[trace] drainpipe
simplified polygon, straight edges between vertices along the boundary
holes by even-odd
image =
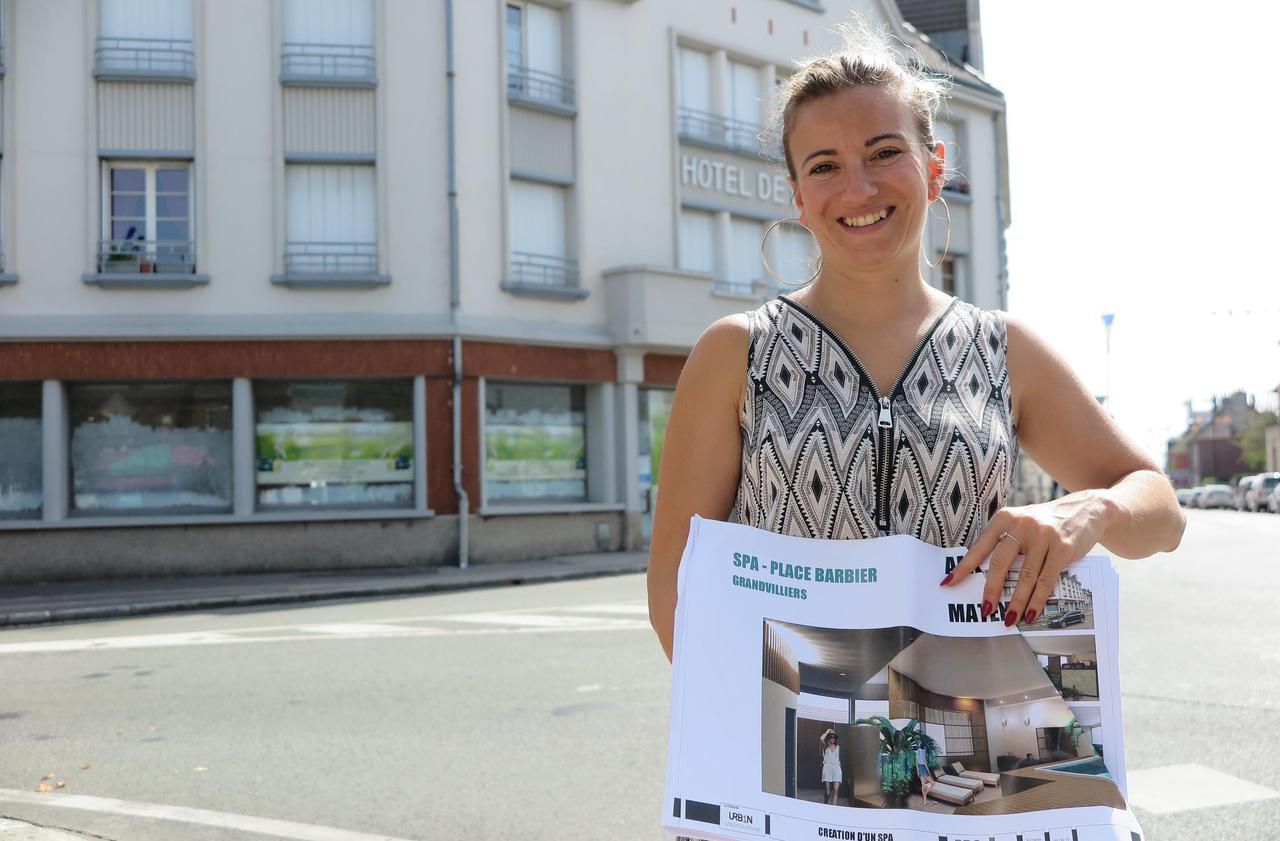
[[[996,171],[995,175],[997,227],[998,269],[1000,309],[1008,310],[1008,290],[1009,286],[1005,231],[1006,223],[1003,205],[1002,182],[1008,167],[1008,162],[1002,147],[1003,130],[1001,113],[997,111],[993,115],[994,140],[996,163]]]
[[[456,162],[456,138],[453,0],[445,0],[446,25],[448,154],[448,198],[450,265],[450,312],[453,334],[452,345],[453,369],[452,402],[452,464],[454,487],[458,502],[458,568],[467,568],[469,558],[469,498],[462,481],[463,458],[462,451],[462,384],[463,380],[462,339],[459,324],[460,294]]]

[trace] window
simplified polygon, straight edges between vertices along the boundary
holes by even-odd
[[[192,236],[190,181],[190,165],[176,163],[106,163],[104,238],[99,245],[99,272],[191,274],[195,271],[195,243]]]
[[[336,508],[404,508],[413,506],[413,401],[411,380],[358,380],[341,382],[258,382],[254,384],[257,454],[256,469],[258,504],[261,509]]]
[[[734,217],[730,222],[731,238],[729,253],[730,257],[727,276],[720,285],[722,290],[737,294],[750,295],[754,294],[755,283],[764,275],[760,257],[760,250],[763,233],[763,224],[753,220]]]
[[[678,51],[678,85],[679,97],[678,132],[681,137],[719,144],[724,142],[726,126],[724,117],[713,113],[713,102],[711,67],[711,56],[705,52],[681,46]]]
[[[939,272],[939,289],[948,294],[963,298],[965,294],[964,271],[964,266],[962,258],[953,256],[943,257]]]
[[[485,388],[485,495],[487,504],[539,501],[587,501],[585,386],[575,385],[516,384],[488,382]]]
[[[709,212],[683,208],[680,213],[679,228],[680,237],[679,248],[679,267],[684,270],[711,274],[715,274],[715,216]]]
[[[732,112],[728,128],[728,142],[736,149],[751,152],[759,151],[758,135],[762,126],[762,110],[760,86],[760,70],[756,67],[731,60],[730,65],[730,99]]]
[[[371,275],[378,271],[375,198],[375,169],[368,165],[314,165],[288,164],[286,168],[286,213],[287,219],[286,272],[290,274]]]
[[[798,283],[811,277],[817,267],[820,256],[814,238],[805,230],[794,224],[784,224],[778,226],[772,235],[778,238],[777,265],[773,266],[775,272],[784,280],[790,283]]]
[[[970,187],[967,178],[963,173],[963,166],[960,154],[961,150],[958,142],[959,134],[959,127],[949,122],[939,120],[935,122],[934,131],[937,142],[945,144],[946,150],[946,157],[947,179],[944,185],[945,190],[966,194],[970,192]]]
[[[42,508],[42,387],[40,383],[0,383],[0,518],[38,516]]]
[[[574,107],[575,95],[573,82],[566,71],[564,51],[562,18],[560,11],[534,3],[511,4],[506,7],[507,20],[506,41],[508,81],[508,94],[513,97],[570,108]]]
[[[284,8],[284,33],[282,49],[282,81],[345,82],[373,82],[376,76],[374,49],[374,12],[372,0],[286,0]]]
[[[512,281],[519,285],[538,286],[577,286],[577,262],[567,257],[567,190],[563,187],[513,178],[510,191],[511,265]]]
[[[74,513],[125,514],[230,511],[232,503],[232,473],[231,388],[229,381],[191,383],[112,383],[72,384],[68,391],[71,438],[72,505]]]
[[[940,710],[926,706],[925,710],[926,722],[943,726],[945,744],[940,744],[940,753],[950,756],[968,756],[974,754],[974,734],[969,712],[960,710]]]
[[[193,13],[191,0],[99,0],[100,27],[95,58],[95,74],[100,75],[149,76],[165,78],[194,78],[195,71],[193,45]]]

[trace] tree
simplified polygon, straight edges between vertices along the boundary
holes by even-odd
[[[1280,423],[1280,419],[1275,412],[1265,411],[1256,414],[1246,427],[1240,432],[1236,440],[1241,449],[1241,459],[1251,471],[1260,472],[1266,468],[1265,435],[1265,428]]]

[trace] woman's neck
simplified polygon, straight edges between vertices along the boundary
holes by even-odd
[[[858,274],[842,273],[824,270],[815,281],[791,297],[822,318],[852,326],[864,324],[883,324],[901,319],[917,320],[943,306],[948,296],[928,285],[917,270],[898,274]]]

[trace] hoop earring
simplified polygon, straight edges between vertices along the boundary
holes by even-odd
[[[805,229],[816,242],[816,237],[811,230],[796,218],[779,219],[772,223],[766,230],[761,243],[760,251],[762,262],[767,273],[781,285],[797,288],[807,285],[815,280],[820,273],[822,268],[821,254],[819,256],[816,268],[811,276],[802,282],[797,283],[788,281],[782,278],[773,271],[769,264],[766,252],[766,245],[768,237],[777,226],[785,222],[793,222]]]
[[[947,227],[943,253],[936,264],[931,262],[925,257],[924,259],[927,265],[934,269],[938,269],[945,260],[948,252],[951,233],[951,220],[949,208],[945,200],[940,194],[938,200],[943,204],[946,216]]]

